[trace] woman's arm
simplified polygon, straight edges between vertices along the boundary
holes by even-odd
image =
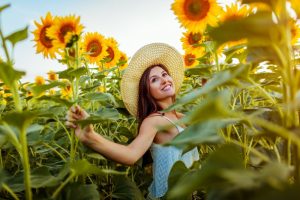
[[[147,118],[143,121],[140,128],[139,133],[135,139],[128,145],[124,145],[113,142],[103,137],[94,131],[92,125],[89,125],[81,130],[80,126],[75,125],[73,122],[80,119],[84,119],[84,117],[88,116],[84,110],[79,107],[70,109],[72,113],[68,113],[67,117],[68,121],[66,124],[70,127],[75,128],[75,132],[77,137],[86,145],[108,158],[117,162],[128,165],[132,165],[141,158],[151,145],[153,141],[157,131],[156,124],[156,117]]]

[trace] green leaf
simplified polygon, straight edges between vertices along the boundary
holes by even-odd
[[[60,184],[61,179],[57,177],[51,175],[47,167],[44,166],[44,167],[37,168],[33,170],[32,171],[30,176],[31,180],[31,187],[34,188],[51,187],[55,186],[59,184]]]
[[[57,75],[58,73],[60,79],[63,79],[64,78],[72,81],[75,77],[79,78],[81,76],[87,73],[87,69],[84,67],[80,67],[76,69],[72,68],[69,68],[63,71],[57,72]]]
[[[10,4],[6,4],[6,5],[0,7],[0,13],[7,8],[11,6]]]
[[[26,111],[20,112],[14,111],[12,112],[6,113],[3,117],[3,121],[7,122],[7,124],[11,125],[18,128],[19,130],[26,129],[31,123],[38,115],[38,112]]]
[[[252,14],[247,17],[236,20],[226,22],[217,27],[212,29],[209,34],[215,40],[220,44],[230,41],[234,41],[246,38],[248,39],[248,45],[253,46],[267,46],[274,42],[280,42],[280,31],[278,25],[275,24],[272,19],[272,12],[268,11],[259,11],[258,13]]]
[[[117,104],[114,98],[110,93],[94,92],[89,92],[91,93],[86,93],[83,97],[84,100],[92,101],[103,102],[103,103],[106,102],[113,102],[115,106]]]
[[[235,116],[235,113],[228,108],[230,101],[230,97],[231,93],[227,90],[222,90],[224,91],[211,93],[208,97],[203,99],[201,103],[192,110],[189,114],[185,116],[182,120],[183,123],[193,124],[198,123],[212,119],[223,119],[230,118]]]
[[[8,177],[8,176],[4,169],[0,168],[0,190],[2,188],[2,184],[5,183]]]
[[[101,199],[99,193],[97,189],[97,185],[93,184],[84,184],[74,183],[67,185],[65,189],[64,187],[62,198],[60,199],[85,200],[97,200]]]
[[[169,192],[168,199],[183,199],[189,195],[194,191],[200,188],[212,188],[218,184],[221,179],[221,174],[223,170],[230,169],[234,170],[235,169],[244,169],[244,163],[240,149],[233,145],[226,144],[221,147],[214,152],[207,158],[203,164],[201,169],[190,171],[180,178],[176,184]]]
[[[124,176],[117,176],[119,177],[114,177],[113,181],[115,188],[111,196],[113,198],[127,200],[133,200],[131,199],[139,200],[143,200],[144,198],[141,192],[135,183],[136,182],[133,182],[128,178]]]
[[[85,126],[89,124],[94,124],[103,122],[109,120],[115,121],[119,119],[120,119],[120,114],[117,109],[111,108],[100,108],[102,109],[98,110],[96,114],[91,114],[91,116],[84,120],[80,120],[76,121],[76,123],[82,125],[80,126]]]
[[[62,87],[66,86],[66,84],[62,82],[56,81],[54,81],[48,84],[42,85],[36,85],[32,87],[31,86],[32,93],[33,91],[34,96],[38,96],[45,91],[58,86],[64,86]]]
[[[195,89],[177,100],[175,104],[164,110],[165,111],[169,111],[180,107],[185,104],[189,103],[198,99],[203,95],[207,94],[219,87],[225,84],[230,82],[235,78],[239,76],[244,76],[248,73],[245,72],[249,70],[249,65],[243,65],[243,64],[236,67],[218,73],[203,86],[203,87]]]
[[[70,164],[69,166],[71,170],[72,171],[74,176],[86,175],[91,174],[102,175],[109,174],[113,174],[120,175],[125,173],[117,171],[106,169],[102,169],[94,165],[93,165],[86,160],[87,159],[83,159],[81,160],[77,160],[71,163]]]
[[[212,70],[212,67],[214,66],[210,65],[205,65],[203,64],[196,67],[187,69],[186,68],[185,72],[187,76],[196,75],[200,76],[203,75],[201,76],[206,75],[210,75]]]
[[[12,66],[4,62],[0,62],[0,78],[7,86],[12,87],[15,80],[19,80],[24,74],[25,76],[25,72],[21,71],[14,70]]]
[[[173,166],[170,172],[168,179],[168,187],[169,189],[175,186],[180,177],[184,175],[186,172],[187,174],[189,170],[182,161],[177,161]]]
[[[181,148],[190,147],[187,149],[190,149],[200,144],[214,144],[219,143],[224,140],[218,135],[219,128],[220,129],[226,127],[228,124],[237,122],[235,121],[237,120],[232,120],[228,119],[230,120],[210,120],[202,123],[198,123],[193,125],[188,126],[184,131],[177,136],[170,142],[166,143],[166,145],[173,145],[179,148]]]
[[[15,46],[15,44],[23,40],[27,39],[28,35],[28,26],[23,29],[15,32],[6,37],[5,39],[10,41],[12,44],[12,46]]]
[[[43,97],[39,97],[38,100],[46,100],[51,101],[64,105],[68,107],[70,107],[75,103],[70,101],[69,101],[65,99],[60,98],[60,96],[41,96]]]

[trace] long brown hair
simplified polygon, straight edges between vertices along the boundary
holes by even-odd
[[[138,131],[142,122],[149,114],[157,112],[162,110],[162,108],[156,103],[155,99],[151,96],[150,92],[149,77],[151,69],[155,67],[160,67],[164,70],[169,74],[168,70],[164,65],[160,64],[154,64],[156,65],[152,65],[146,69],[140,79],[139,85],[138,100],[137,118],[138,120]],[[175,94],[172,98],[173,102],[175,101]]]
[[[162,108],[156,103],[155,99],[151,96],[150,92],[149,77],[151,69],[158,66],[165,70],[169,75],[169,73],[168,69],[163,65],[161,64],[154,64],[156,65],[152,65],[146,69],[142,75],[139,83],[138,102],[137,114],[138,126],[138,132],[144,119],[152,113],[154,113],[162,110]],[[149,149],[144,155],[143,158],[143,165],[145,165],[153,162],[151,156]],[[175,94],[172,98],[173,102],[175,102],[176,95],[175,97]]]

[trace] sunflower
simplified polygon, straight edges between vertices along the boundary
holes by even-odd
[[[182,34],[184,35],[181,39],[183,49],[187,51],[197,51],[204,52],[205,50],[206,49],[202,46],[201,45],[205,40],[206,42],[206,36],[205,36],[201,33],[195,33],[188,31]]]
[[[37,76],[36,75],[35,80],[36,85],[44,85],[45,83],[45,79],[41,76]]]
[[[102,35],[96,32],[92,33],[88,33],[84,36],[82,44],[82,51],[86,58],[92,63],[99,63],[104,57],[108,56],[106,41]]]
[[[294,9],[299,19],[300,17],[300,1],[298,0],[290,0],[291,5],[293,9]]]
[[[56,58],[55,53],[56,53],[56,49],[53,44],[53,40],[46,35],[47,30],[49,30],[49,28],[53,26],[54,22],[54,20],[50,12],[48,12],[45,18],[41,18],[41,24],[35,21],[34,22],[37,28],[36,30],[32,32],[34,35],[34,41],[36,42],[35,47],[36,45],[36,53],[43,53],[43,56],[48,58],[50,57],[51,59]]]
[[[300,37],[300,25],[298,24],[296,20],[291,19],[289,22],[289,23],[291,30],[291,37],[292,45],[296,44],[296,42],[297,44]]]
[[[120,57],[117,65],[118,65],[120,70],[124,70],[128,65],[128,59],[127,55],[123,52],[120,52]]]
[[[74,36],[79,36],[81,33],[84,27],[80,23],[80,16],[76,17],[75,15],[68,15],[70,16],[60,17],[56,17],[54,20],[54,25],[50,27],[47,31],[47,35],[48,37],[53,39],[53,45],[57,48],[65,48],[66,46],[70,41],[73,35]]]
[[[57,75],[54,71],[50,70],[47,74],[48,74],[48,79],[52,81],[58,80],[58,73]]]
[[[217,20],[219,13],[220,15],[221,7],[217,4],[216,0],[175,0],[175,1],[172,5],[172,9],[175,15],[176,15],[182,26],[189,30],[193,32],[203,32],[206,28],[207,24],[214,27],[217,26],[218,18]]]
[[[61,98],[67,99],[71,99],[73,95],[73,91],[72,89],[71,82],[67,79],[61,79],[61,82],[65,84],[66,85],[62,87],[60,91],[61,95]]]
[[[232,21],[246,17],[250,13],[250,9],[245,5],[241,5],[238,3],[233,3],[229,6],[230,5],[226,5],[225,11],[222,14],[220,18],[220,21],[223,22],[228,21]]]
[[[60,92],[61,92],[61,98],[66,99],[71,99],[73,94],[73,91],[71,85],[67,85],[66,87],[62,88]]]
[[[104,64],[106,68],[110,68],[116,66],[116,65],[120,58],[120,52],[118,48],[118,44],[116,40],[112,38],[107,38],[106,41],[107,46],[107,50],[106,50],[108,54],[109,55],[104,58],[105,60]]]
[[[184,57],[183,55],[184,60],[185,68],[192,68],[198,65],[200,63],[197,61],[198,60],[196,59],[201,57],[201,54],[198,52],[192,51],[186,51]]]

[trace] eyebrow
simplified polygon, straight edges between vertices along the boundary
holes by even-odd
[[[158,75],[154,75],[148,78],[151,79],[151,78],[156,76]],[[167,71],[163,70],[161,73],[161,74]]]

